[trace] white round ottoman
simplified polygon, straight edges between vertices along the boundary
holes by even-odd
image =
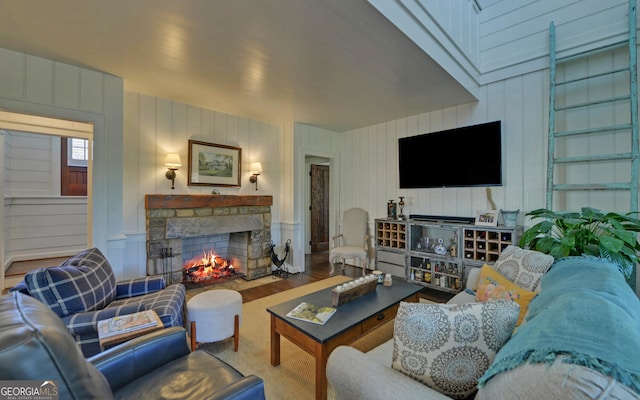
[[[239,331],[242,307],[242,298],[239,292],[225,289],[213,289],[196,295],[187,302],[187,325],[190,329],[191,343],[192,350],[195,350],[197,343],[210,342],[219,341],[230,337],[234,337],[234,351],[238,351]]]

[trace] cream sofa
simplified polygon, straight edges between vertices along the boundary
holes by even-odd
[[[565,363],[565,356],[559,352],[547,363],[529,361],[496,373],[471,397],[477,400],[514,399],[639,399],[640,379],[640,340],[637,334],[621,343],[605,343],[602,351],[607,351],[606,347],[616,350],[625,357],[629,354],[626,366],[631,362],[631,367],[618,373],[618,381],[612,377],[581,365]],[[391,367],[395,339],[392,339],[366,353],[347,346],[337,347],[329,357],[326,373],[337,400],[377,399],[384,400],[394,398],[406,400],[445,400],[449,398]],[[628,314],[634,329],[638,329],[640,318],[640,301],[626,283],[621,273],[613,270],[606,272],[605,283],[594,285],[605,293],[605,301],[598,297],[597,302],[606,303],[606,297],[614,296],[623,299],[623,314]],[[544,311],[522,324],[507,343],[502,348],[490,368],[494,367],[502,351],[509,351],[508,346],[511,342],[528,342],[528,336],[535,336],[535,322],[545,320]],[[448,302],[458,304],[476,302],[475,296],[466,290],[456,295]],[[467,280],[467,288],[475,292],[478,279],[478,269],[473,269]],[[572,320],[564,318],[578,341],[583,332],[591,332],[581,325],[571,326]],[[573,297],[582,296],[579,280],[573,279],[565,285],[570,288],[576,286]],[[546,287],[543,278],[541,284],[542,288],[529,307],[529,313],[536,301],[541,301]],[[608,315],[602,315],[602,320],[594,319],[593,324],[613,324]],[[589,303],[596,308],[608,309],[608,304]],[[635,391],[630,388],[629,381],[635,381]],[[585,301],[592,302],[589,294],[584,294]],[[551,275],[557,261],[547,275]],[[626,386],[619,381],[627,379]],[[536,342],[537,338],[533,337],[531,341]]]

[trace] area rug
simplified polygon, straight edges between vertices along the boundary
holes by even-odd
[[[240,330],[239,348],[237,353],[233,351],[233,338],[219,342],[202,344],[198,347],[207,349],[246,375],[252,374],[264,379],[266,398],[282,400],[302,400],[315,398],[315,363],[313,357],[286,339],[281,337],[281,364],[275,367],[270,364],[270,316],[266,308],[312,292],[337,285],[352,278],[336,276],[246,303],[242,307],[242,320]],[[363,351],[368,351],[392,337],[393,331],[393,320],[355,342],[352,346]],[[328,399],[335,399],[334,394],[329,386]]]
[[[246,280],[242,278],[235,279],[198,288],[190,289],[186,291],[186,301],[197,294],[210,290],[222,289],[226,289],[238,291],[248,289],[282,280],[283,278],[271,275],[252,280]]]

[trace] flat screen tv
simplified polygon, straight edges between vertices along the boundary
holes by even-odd
[[[495,121],[486,123],[398,139],[399,165],[399,180],[400,188],[435,188],[489,186],[502,186],[501,121]]]

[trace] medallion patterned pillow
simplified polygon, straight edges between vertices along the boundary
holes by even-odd
[[[523,249],[517,246],[509,245],[502,251],[493,268],[502,275],[519,286],[530,291],[534,291],[538,285],[542,277],[549,269],[555,260],[552,256],[536,251]]]
[[[484,303],[450,304],[427,304],[402,302],[395,317],[392,367],[439,392],[453,398],[465,398],[476,391],[477,381],[490,366],[497,352],[511,337],[519,312],[519,304],[509,300],[498,300]]]

